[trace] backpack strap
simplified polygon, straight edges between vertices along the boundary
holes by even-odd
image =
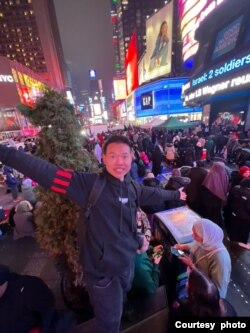
[[[89,219],[90,214],[93,207],[96,203],[100,196],[106,184],[106,179],[102,176],[101,175],[97,175],[92,188],[89,195],[88,200],[85,211],[84,216],[85,214],[86,219]]]
[[[137,196],[136,202],[136,206],[139,207],[140,207],[141,198],[142,194],[142,186],[136,182],[137,181],[132,180],[132,184],[136,192],[136,198]]]

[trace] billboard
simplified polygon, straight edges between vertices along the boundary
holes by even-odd
[[[182,49],[183,61],[185,62],[196,54],[199,46],[199,44],[195,39],[195,32],[198,28],[203,20],[215,10],[224,0],[179,0],[178,5],[179,14],[181,25],[180,23],[181,29],[181,36],[183,43],[183,51]]]
[[[136,33],[134,32],[131,38],[129,43],[125,61],[126,75],[127,93],[129,94],[135,89],[138,87],[138,77],[137,50],[136,37]]]
[[[142,86],[136,89],[134,96],[135,96],[134,100],[136,113],[136,117],[144,117],[160,115],[180,114],[182,113],[201,112],[201,108],[187,108],[183,106],[182,99],[182,89],[183,85],[187,82],[187,78],[170,78],[156,81]]]
[[[118,100],[125,99],[127,95],[126,92],[126,80],[124,79],[114,79],[113,82],[114,90],[115,100]]]
[[[213,52],[212,56],[212,60],[213,60],[217,58],[234,49],[238,38],[242,20],[243,19],[243,15],[238,18],[219,31],[217,35]]]
[[[158,77],[163,76],[170,74],[171,70],[172,39],[172,34],[173,0],[168,4],[148,19],[146,23],[146,52],[139,65],[139,84],[154,79]]]

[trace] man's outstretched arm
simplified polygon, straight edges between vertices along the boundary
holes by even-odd
[[[30,178],[38,183],[43,187],[51,190],[55,192],[66,196],[75,202],[80,205],[84,202],[86,194],[84,181],[80,174],[76,172],[68,171],[58,167],[55,165],[44,160],[29,154],[19,151],[14,148],[10,148],[0,145],[0,158],[1,162],[19,171]]]

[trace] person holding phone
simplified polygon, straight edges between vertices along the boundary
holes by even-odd
[[[174,244],[176,249],[190,252],[190,256],[183,254],[178,258],[191,269],[196,268],[200,269],[207,277],[211,279],[218,288],[221,298],[225,298],[226,295],[231,273],[231,258],[226,248],[223,243],[223,236],[224,238],[223,230],[218,225],[207,219],[202,218],[196,221],[193,226],[193,236],[194,242],[189,244]]]
[[[147,252],[142,253],[136,255],[135,262],[135,273],[133,282],[132,287],[133,292],[148,296],[154,294],[159,286],[160,274],[159,265],[162,258],[163,252],[163,245],[158,245],[154,247],[150,246]]]

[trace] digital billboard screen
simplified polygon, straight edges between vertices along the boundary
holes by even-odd
[[[242,15],[229,24],[221,30],[218,33],[215,42],[215,44],[212,56],[212,60],[213,60],[227,53],[235,48],[239,34],[242,20],[243,19],[243,15]]]
[[[173,1],[166,5],[160,10],[148,19],[146,23],[146,52],[140,64],[139,73],[139,82],[140,84],[158,77],[170,74],[171,72],[171,65],[172,43],[172,28],[173,6]]]

